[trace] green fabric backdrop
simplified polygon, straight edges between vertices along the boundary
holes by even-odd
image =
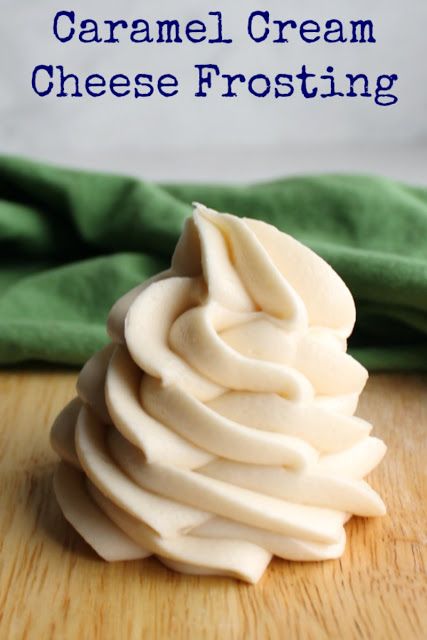
[[[185,218],[191,213],[191,201],[199,201],[218,210],[263,219],[301,240],[325,258],[346,281],[356,300],[358,315],[356,329],[350,342],[351,352],[370,369],[427,370],[427,189],[412,187],[379,177],[332,175],[288,178],[251,186],[165,185],[150,184],[134,178],[63,169],[16,158],[2,157],[0,161],[0,363],[9,364],[32,360],[79,365],[107,341],[105,323],[109,308],[120,295],[167,265]]]

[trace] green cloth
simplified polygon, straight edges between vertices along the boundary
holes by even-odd
[[[191,215],[191,201],[199,201],[218,210],[262,219],[293,235],[324,257],[346,281],[356,300],[358,314],[356,329],[350,342],[351,352],[370,369],[427,370],[427,189],[411,187],[384,178],[337,175],[289,178],[252,186],[160,185],[146,183],[134,178],[62,169],[16,158],[0,157],[0,364],[10,364],[30,360],[79,365],[108,341],[105,326],[108,311],[113,302],[125,292],[167,265],[186,216]]]

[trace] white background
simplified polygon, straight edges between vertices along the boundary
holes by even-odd
[[[427,2],[423,0],[241,0],[121,0],[89,0],[77,2],[70,0],[0,0],[0,152],[21,154],[70,165],[132,173],[154,180],[245,180],[262,179],[290,173],[336,170],[372,171],[419,182],[427,182]],[[258,99],[244,93],[237,100],[212,96],[204,100],[194,98],[196,63],[216,63],[226,72],[298,73],[302,63],[320,74],[332,63],[339,78],[347,72],[365,72],[374,79],[381,73],[397,73],[400,77],[395,89],[400,99],[397,105],[385,108],[375,105],[372,99],[307,100],[295,96],[287,100]],[[235,39],[233,45],[185,44],[141,45],[129,43],[124,34],[121,44],[59,43],[52,34],[52,18],[58,9],[74,9],[80,19],[155,19],[177,18],[184,22],[194,18],[206,19],[208,11],[223,10],[225,31]],[[177,97],[136,100],[132,98],[66,99],[36,97],[31,88],[31,72],[36,64],[63,64],[66,70],[82,75],[97,72],[109,75],[116,73],[173,73],[180,78],[181,90]],[[376,44],[303,44],[295,34],[290,44],[253,44],[245,34],[247,17],[252,9],[269,9],[273,18],[302,20],[312,18],[324,23],[328,18],[374,20]]]

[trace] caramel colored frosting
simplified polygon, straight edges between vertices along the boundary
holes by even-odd
[[[112,342],[87,362],[78,377],[77,396],[58,417],[52,428],[51,443],[62,459],[55,476],[55,491],[65,517],[105,560],[126,560],[155,555],[167,566],[186,573],[230,575],[254,583],[260,578],[273,555],[292,560],[322,560],[340,557],[345,548],[345,523],[352,515],[375,516],[386,513],[382,500],[363,479],[379,462],[387,449],[382,441],[370,436],[371,424],[353,415],[368,374],[346,351],[346,341],[355,323],[355,306],[349,290],[330,266],[308,248],[264,222],[220,214],[198,204],[178,243],[169,269],[129,292],[112,307],[107,325]]]

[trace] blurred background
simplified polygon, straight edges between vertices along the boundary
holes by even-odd
[[[291,174],[330,171],[374,172],[418,183],[427,183],[427,3],[423,0],[322,0],[270,0],[266,2],[247,0],[179,0],[123,0],[119,3],[112,0],[59,1],[1,0],[0,47],[0,152],[20,154],[60,164],[128,173],[158,181],[253,181]],[[308,100],[296,95],[286,100],[258,99],[243,92],[238,99],[226,99],[212,95],[207,99],[194,99],[195,63],[212,63],[231,73],[297,73],[303,63],[320,74],[332,63],[339,78],[347,72],[365,72],[375,80],[380,73],[396,73],[400,76],[395,88],[400,102],[388,108],[376,106],[372,99]],[[233,45],[187,44],[131,44],[124,33],[121,44],[83,44],[76,41],[61,45],[52,34],[52,19],[59,9],[75,10],[79,19],[155,19],[177,18],[183,22],[197,18],[205,20],[209,11],[223,10],[225,32],[234,38]],[[143,99],[104,97],[100,98],[60,99],[52,95],[41,99],[31,90],[31,73],[36,64],[63,64],[66,71],[83,75],[96,72],[104,74],[173,73],[180,78],[181,94],[171,99],[156,97]],[[324,23],[327,18],[374,20],[376,44],[303,44],[296,35],[291,44],[253,43],[245,34],[247,16],[254,9],[269,9],[273,18],[302,20],[312,18]]]

